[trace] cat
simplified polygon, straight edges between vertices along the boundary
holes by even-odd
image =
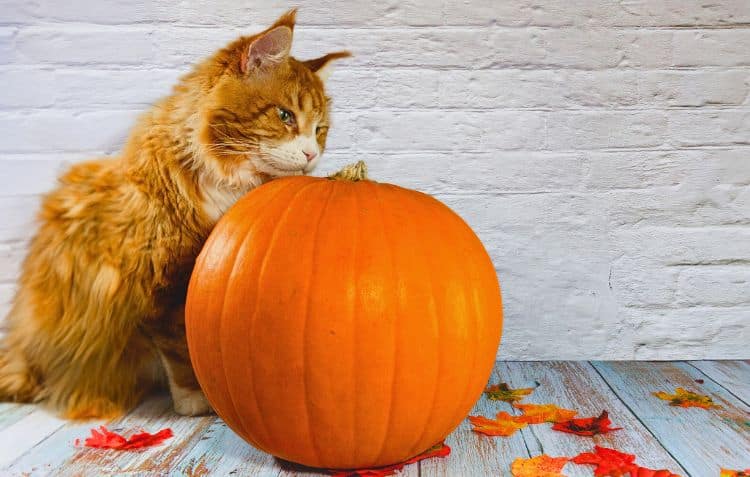
[[[161,100],[139,118],[119,156],[75,164],[60,178],[58,187],[43,199],[38,229],[22,267],[19,286],[6,319],[6,333],[0,345],[0,399],[21,402],[43,402],[68,419],[118,417],[138,403],[145,393],[162,382],[168,385],[177,414],[196,415],[211,411],[191,369],[184,329],[184,305],[187,283],[197,254],[218,218],[244,193],[276,177],[308,173],[315,167],[325,146],[329,123],[329,101],[323,86],[332,61],[349,56],[346,50],[300,62],[290,55],[296,11],[291,9],[263,32],[235,40],[183,76],[168,97]]]

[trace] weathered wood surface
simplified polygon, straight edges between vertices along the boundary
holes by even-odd
[[[533,386],[535,380],[539,384],[534,393],[524,399],[523,403],[545,404],[552,403],[564,408],[578,411],[578,417],[598,416],[604,410],[608,411],[614,427],[622,427],[622,430],[592,437],[583,437],[552,430],[552,425],[547,423],[529,426],[522,431],[528,446],[533,448],[533,455],[545,453],[553,457],[578,455],[583,452],[592,452],[595,445],[612,448],[639,456],[638,462],[643,466],[656,469],[668,469],[675,473],[684,475],[684,471],[633,413],[612,393],[607,384],[588,362],[500,362],[496,367],[505,381],[514,388]],[[587,477],[591,475],[591,467],[568,464],[565,469],[565,474],[571,477]]]
[[[707,377],[723,387],[729,392],[741,400],[750,407],[750,362],[746,361],[690,361],[688,364],[702,371]]]
[[[499,362],[491,378],[491,383],[506,382],[513,388],[539,386],[523,402],[540,404],[549,403],[578,410],[580,417],[595,416],[606,408],[615,426],[624,430],[589,438],[552,431],[550,424],[532,425],[508,438],[492,438],[474,433],[466,420],[445,440],[452,449],[452,455],[445,459],[433,459],[406,467],[400,475],[407,477],[509,476],[512,460],[546,453],[552,456],[572,456],[592,449],[595,444],[637,454],[641,465],[653,468],[666,468],[683,476],[704,477],[718,476],[719,467],[750,468],[750,428],[747,401],[750,382],[750,365],[746,362],[710,362],[669,363],[509,362]],[[325,474],[297,468],[249,446],[214,416],[191,418],[175,416],[168,397],[162,396],[148,400],[124,418],[109,422],[70,423],[60,420],[36,406],[0,403],[0,475],[32,477],[124,475],[133,476],[182,476],[319,477]],[[153,431],[170,426],[176,435],[163,445],[136,452],[122,452],[75,447],[74,440],[86,438],[90,428],[103,423],[111,429],[128,435],[142,429]],[[711,410],[674,408],[651,395],[654,390],[672,391],[679,386],[710,395],[725,409]],[[487,400],[483,395],[470,414],[492,416],[502,410],[516,414],[520,413],[507,403]],[[591,476],[590,467],[569,465],[563,470],[568,477]]]
[[[750,436],[747,425],[750,408],[696,368],[686,363],[658,362],[598,362],[593,364],[617,395],[634,413],[690,475],[697,477],[718,475],[721,467],[736,469],[746,469],[750,463]],[[651,392],[662,391],[673,393],[678,386],[710,397],[724,409],[683,408],[670,406],[667,402],[653,396]]]

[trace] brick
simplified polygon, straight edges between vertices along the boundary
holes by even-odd
[[[98,152],[117,151],[122,145],[138,114],[138,111],[105,111],[85,113],[54,111],[44,111],[31,114],[10,114],[0,115],[0,130],[3,130],[5,135],[2,146],[4,152]]]
[[[540,192],[558,192],[578,189],[587,167],[583,158],[574,154],[499,151],[494,153],[462,153],[459,161],[454,153],[431,152],[399,153],[370,153],[358,155],[357,159],[367,161],[370,177],[380,182],[390,182],[432,194],[459,192],[471,193]],[[322,165],[315,175],[325,175],[334,172],[353,160],[350,152],[334,152],[324,154]],[[560,170],[565,170],[566,174],[560,174]]]
[[[669,127],[671,140],[677,145],[684,146],[728,145],[741,144],[750,144],[750,110],[704,110],[694,111],[688,110],[672,111],[669,116]]]
[[[0,64],[12,62],[16,56],[15,38],[17,33],[17,29],[12,27],[0,27]]]
[[[15,282],[20,274],[21,266],[27,252],[27,241],[21,242],[0,242],[0,267],[0,283],[4,283]]]
[[[29,63],[70,64],[107,64],[130,65],[153,64],[156,59],[155,55],[156,45],[152,42],[150,30],[145,27],[81,27],[69,25],[59,25],[54,27],[31,27],[21,30],[16,37],[17,53],[21,61]]]
[[[713,185],[712,180],[719,179],[720,183],[742,186],[750,184],[750,163],[744,150],[707,150],[697,151],[683,150],[681,151],[641,151],[613,152],[589,151],[585,153],[588,163],[587,177],[585,181],[585,187],[592,190],[607,191],[619,189],[644,189],[669,186],[690,188],[694,186],[698,188]],[[661,194],[665,189],[653,193]]]
[[[649,104],[682,107],[694,107],[710,105],[740,105],[744,103],[750,90],[750,73],[742,70],[712,71],[696,71],[683,70],[675,71],[638,72],[638,105],[645,105]]]
[[[0,177],[12,177],[14,180],[5,185],[0,192],[0,200],[7,197],[18,196],[26,196],[45,193],[55,186],[57,177],[73,163],[90,158],[84,154],[70,154],[57,153],[53,154],[0,154]]]
[[[53,105],[56,97],[54,75],[53,71],[37,69],[26,69],[22,70],[0,70],[0,82],[3,86],[0,90],[0,108],[44,107]]]
[[[736,29],[675,31],[673,39],[673,52],[672,65],[677,66],[746,66],[750,65],[750,57],[747,53],[750,49],[750,29],[744,28]]]
[[[178,77],[184,73],[186,69],[164,69],[112,70],[101,70],[73,69],[67,68],[55,71],[53,87],[58,107],[87,109],[96,106],[121,107],[125,105],[134,105],[142,108],[150,105],[160,98],[169,94],[173,85],[177,83]]]
[[[667,119],[665,113],[661,111],[629,111],[607,112],[592,111],[582,112],[558,112],[550,113],[548,119],[547,141],[546,148],[551,149],[589,149],[631,147],[653,147],[662,145],[667,139]]]
[[[534,112],[475,112],[447,111],[437,115],[430,112],[375,112],[357,115],[355,120],[354,141],[358,148],[369,151],[384,151],[404,149],[411,150],[487,150],[540,149],[544,147],[544,132],[545,126],[543,113]]]
[[[724,306],[750,305],[750,270],[747,266],[748,261],[744,261],[738,266],[704,266],[686,267],[680,270],[679,281],[679,288],[677,296],[679,304],[689,306],[707,305]]]
[[[532,65],[550,67],[571,67],[587,69],[609,68],[618,66],[641,67],[658,67],[668,65],[670,60],[671,42],[671,32],[658,31],[598,29],[541,29],[535,28],[519,29],[497,29],[492,35],[492,47],[495,52],[495,59],[492,64],[498,66],[523,66]]]
[[[708,3],[695,0],[666,0],[657,2],[643,1],[611,3],[594,0],[577,0],[573,2],[565,0],[523,0],[515,2],[499,2],[491,0],[447,0],[444,7],[447,24],[466,24],[485,25],[494,24],[514,26],[523,26],[527,25],[556,27],[563,26],[678,26],[705,25],[741,25],[750,22],[750,6],[742,0],[734,0]]]
[[[632,358],[644,360],[687,359],[743,359],[750,333],[747,324],[747,318],[750,313],[750,307],[739,307],[728,309],[709,307],[692,307],[694,308],[654,310],[650,309],[638,310],[630,309],[626,319],[634,324],[633,339],[634,350]]]
[[[36,229],[36,213],[40,203],[40,197],[37,195],[22,195],[20,196],[0,196],[0,210],[4,211],[2,223],[0,225],[0,244],[19,241],[26,241],[31,238]],[[0,264],[4,263],[4,259],[2,248],[0,248]],[[3,276],[0,271],[0,283]]]

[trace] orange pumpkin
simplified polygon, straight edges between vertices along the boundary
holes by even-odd
[[[330,468],[366,468],[402,462],[439,442],[460,423],[481,394],[493,366],[501,333],[502,315],[500,292],[495,270],[479,239],[459,216],[433,197],[389,184],[298,176],[274,180],[245,195],[218,223],[197,260],[188,291],[186,319],[190,355],[197,376],[210,403],[231,429],[255,446],[280,458],[310,466]]]

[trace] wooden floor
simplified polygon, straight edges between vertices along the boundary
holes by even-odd
[[[572,456],[591,449],[597,444],[637,455],[639,465],[656,469],[666,468],[682,476],[705,477],[719,476],[720,468],[750,469],[750,361],[699,361],[684,362],[499,362],[491,378],[492,383],[503,381],[514,387],[526,387],[538,381],[539,387],[524,402],[554,404],[579,410],[579,416],[593,416],[606,409],[615,425],[623,430],[590,438],[552,431],[548,424],[530,426],[508,438],[491,438],[471,432],[465,420],[446,440],[453,450],[448,458],[431,460],[408,466],[401,476],[510,476],[510,466],[513,459],[546,453],[551,456]],[[169,398],[157,397],[146,402],[125,418],[109,423],[110,428],[127,434],[138,429],[154,431],[170,426],[176,435],[161,446],[137,452],[128,452],[74,447],[74,440],[86,436],[95,423],[67,423],[31,405],[0,404],[0,475],[36,476],[49,475],[72,476],[128,475],[133,476],[175,475],[182,476],[263,476],[322,475],[297,473],[281,466],[274,458],[252,448],[237,437],[216,417],[180,418],[171,413]],[[650,394],[655,391],[673,392],[676,386],[711,396],[723,409],[712,410],[672,407]],[[507,403],[486,400],[483,396],[471,413],[492,416],[500,410],[515,412]],[[568,464],[563,472],[569,476],[591,476],[590,467]]]

